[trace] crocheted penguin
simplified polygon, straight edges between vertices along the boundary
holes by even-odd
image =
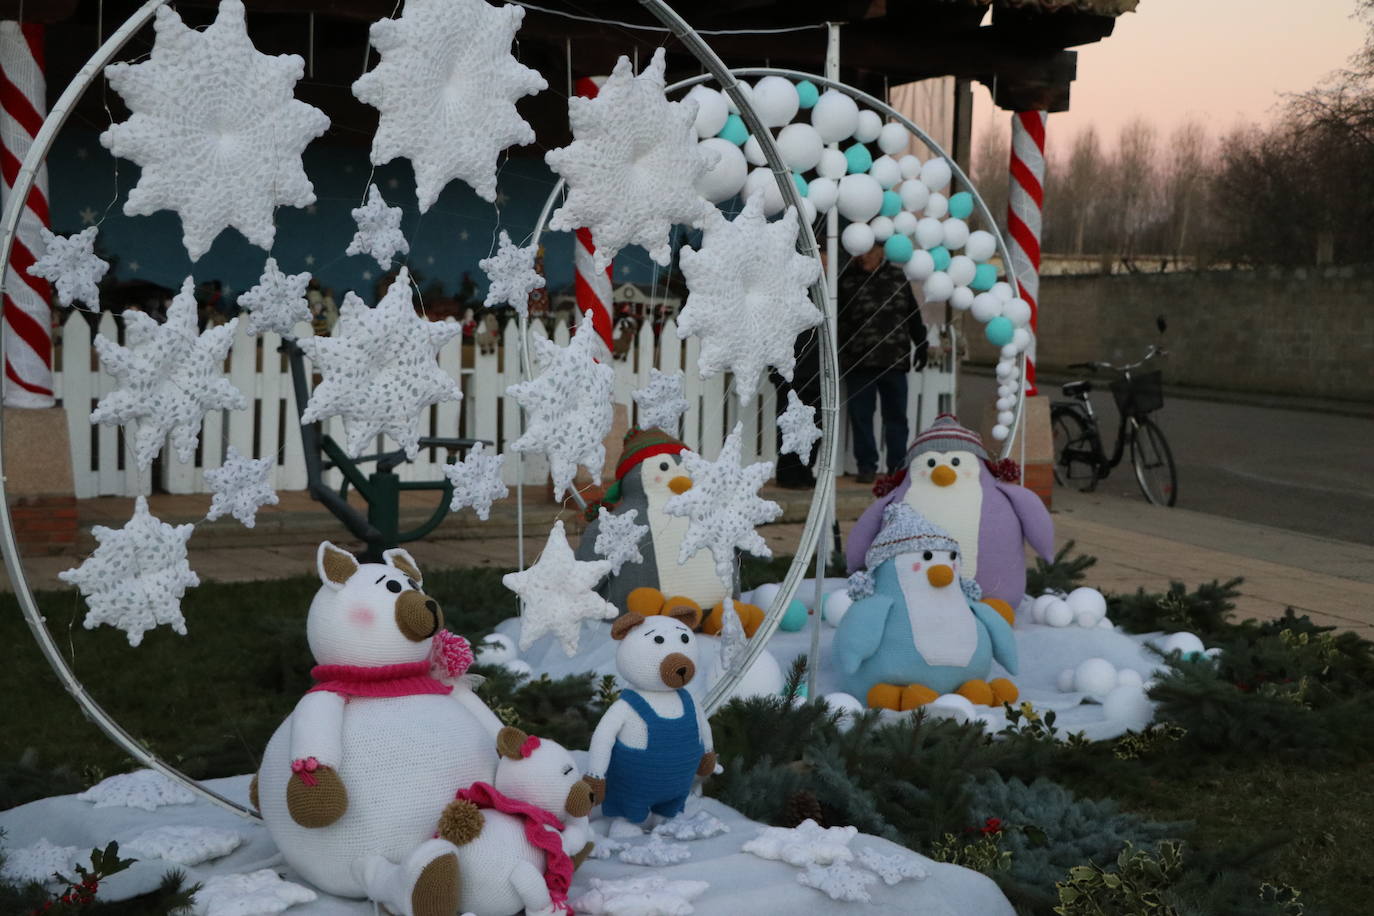
[[[431,669],[435,638],[444,623],[438,603],[423,593],[421,571],[404,549],[387,550],[382,564],[361,564],[349,553],[325,541],[316,554],[321,586],[310,606],[306,627],[317,681],[271,738],[252,788],[262,818],[287,863],[317,888],[337,896],[372,899],[399,916],[451,916],[458,911],[461,878],[456,847],[434,836],[436,823],[456,788],[491,779],[496,769],[495,738],[503,725],[452,667],[436,678]]]
[[[961,577],[959,544],[907,505],[899,503],[884,510],[884,526],[865,556],[869,571],[852,577],[850,593],[856,600],[841,621],[832,648],[842,673],[844,691],[867,699],[868,706],[906,711],[925,704],[942,694],[956,692],[981,705],[1015,701],[1020,692],[1005,678],[986,682],[994,658],[1013,674],[1017,672],[1017,650],[1010,623],[994,609],[978,600],[977,585]]]
[[[1041,500],[1031,490],[997,479],[985,463],[989,457],[978,434],[960,425],[952,415],[942,414],[916,438],[906,457],[905,477],[893,490],[876,501],[863,514],[849,535],[846,553],[850,573],[864,567],[864,556],[883,522],[885,507],[903,502],[949,533],[960,546],[964,574],[977,581],[985,598],[1007,603],[1003,612],[1009,615],[1023,600],[1025,589],[1024,539],[1044,559],[1053,557],[1053,520]]]
[[[616,469],[616,479],[604,502],[613,516],[637,510],[636,523],[650,527],[639,548],[644,562],[624,564],[619,573],[607,577],[598,591],[622,612],[634,612],[645,616],[656,615],[675,605],[708,610],[701,629],[710,634],[719,633],[723,616],[723,601],[729,591],[717,576],[710,551],[699,551],[684,563],[678,562],[680,548],[689,523],[688,518],[668,515],[662,510],[668,499],[692,487],[691,479],[681,468],[679,457],[686,445],[659,429],[632,429],[626,434],[622,458]],[[579,560],[599,559],[593,547],[601,525],[594,518],[585,530],[576,553]],[[763,620],[764,612],[752,604],[734,602],[747,634],[751,636]]]

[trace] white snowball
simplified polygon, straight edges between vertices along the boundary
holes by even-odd
[[[1160,643],[1161,650],[1166,654],[1176,651],[1181,652],[1185,657],[1194,654],[1201,654],[1205,652],[1205,646],[1198,636],[1188,632],[1178,632],[1166,636]]]
[[[989,293],[980,293],[974,297],[971,312],[978,321],[985,323],[1002,313],[1002,303]]]
[[[920,172],[922,163],[920,159],[914,155],[908,154],[900,157],[899,162],[903,179],[918,179]]]
[[[923,164],[920,174],[921,181],[932,191],[938,191],[944,188],[949,184],[952,177],[952,171],[947,161],[942,158],[933,158]]]
[[[1134,684],[1114,687],[1102,700],[1104,718],[1110,721],[1137,724],[1142,726],[1152,720],[1154,713],[1153,705],[1141,688]]]
[[[1008,396],[1002,396],[997,399],[995,405],[997,410],[1009,410],[1013,408],[1015,404],[1015,398]]]
[[[1028,330],[1018,327],[1013,332],[1012,345],[1018,353],[1025,350],[1030,345],[1031,336]],[[1005,307],[1003,312],[1005,315]]]
[[[839,184],[838,208],[841,215],[850,220],[865,222],[878,214],[882,205],[883,188],[870,176],[865,174],[851,174],[843,177]]]
[[[1053,602],[1049,603],[1044,612],[1045,623],[1050,626],[1057,627],[1067,627],[1073,622],[1073,613],[1066,603],[1061,599],[1056,598]]]
[[[477,648],[478,660],[484,664],[503,664],[519,657],[515,642],[510,637],[500,633],[492,633],[485,637]]]
[[[1117,685],[1117,670],[1111,662],[1103,658],[1090,658],[1079,663],[1076,667],[1074,677],[1074,686],[1077,691],[1096,697],[1107,696]]]
[[[904,209],[914,214],[922,213],[929,199],[930,191],[920,180],[912,179],[904,182],[899,186],[898,191]]]
[[[708,200],[718,204],[738,194],[743,187],[748,174],[748,168],[744,156],[736,145],[725,139],[712,137],[700,142],[699,147],[719,153],[716,164],[699,178],[695,184],[697,191]]]
[[[742,148],[743,154],[750,165],[761,167],[767,165],[767,160],[759,142],[755,137],[751,135],[747,139]]]
[[[751,596],[749,602],[767,611],[772,605],[781,588],[778,583],[767,583],[756,587]]]
[[[751,86],[746,82],[740,81],[737,85],[740,92],[752,102],[753,91]],[[729,114],[739,114],[739,109],[728,93],[722,92],[721,94],[725,98]]]
[[[1128,668],[1123,668],[1118,671],[1117,680],[1118,686],[1129,686],[1142,687],[1144,682],[1144,678],[1139,672],[1134,669]]]
[[[893,235],[894,231],[892,219],[881,215],[872,219],[869,224],[874,234],[875,241],[880,243],[885,241]]]
[[[997,424],[992,428],[991,432],[994,439],[998,441],[1005,441],[1010,433],[1009,427],[1001,424]]]
[[[944,236],[942,223],[937,219],[927,217],[918,220],[915,232],[915,242],[918,247],[929,250],[942,244]]]
[[[836,202],[838,195],[838,184],[830,178],[818,177],[809,181],[807,197],[820,212],[827,212]]]
[[[914,251],[912,258],[903,265],[903,272],[908,280],[916,282],[923,281],[930,277],[934,270],[934,262],[932,256],[925,250],[918,248]]]
[[[763,194],[765,214],[770,216],[782,211],[784,204],[782,192],[778,185],[773,173],[768,168],[756,168],[749,172],[744,185],[743,194],[746,199],[761,191]]]
[[[932,192],[925,206],[924,215],[938,219],[944,219],[948,213],[948,200],[943,194],[936,192]]]
[[[895,160],[888,156],[883,155],[873,161],[868,173],[875,179],[884,190],[890,189],[900,182],[900,168]]]
[[[1008,343],[1001,348],[1000,355],[1002,359],[1013,359],[1018,355],[1019,351],[1012,343]]]
[[[1031,620],[1035,623],[1043,623],[1046,609],[1049,604],[1055,600],[1057,600],[1057,596],[1052,593],[1046,593],[1036,598],[1032,604],[1031,611]]]
[[[901,210],[892,218],[894,223],[894,231],[903,235],[912,236],[915,232],[918,222],[918,218],[912,213],[905,210]]]
[[[877,139],[877,145],[882,152],[891,156],[896,156],[907,148],[911,136],[903,125],[893,122],[883,125]]]
[[[956,218],[948,218],[943,221],[944,235],[944,245],[952,251],[965,248],[969,237],[969,230],[966,222]]]
[[[1007,410],[998,412],[997,417],[997,422],[1001,424],[1010,426],[1015,418],[1014,412],[1010,410]],[[1082,614],[1077,619],[1080,626],[1084,625],[1082,622]]]
[[[974,292],[966,286],[956,286],[951,295],[949,301],[950,306],[957,311],[965,311],[969,309],[974,298]]]
[[[1002,360],[998,362],[995,368],[995,373],[999,379],[1006,380],[1014,369],[1009,361]]]
[[[826,149],[822,153],[817,166],[817,172],[820,176],[837,181],[847,173],[848,167],[848,161],[841,151],[833,149]]]
[[[1006,300],[1001,312],[1018,327],[1025,326],[1029,322],[1031,315],[1030,305],[1023,299],[1015,297]]]
[[[818,213],[813,202],[806,197],[801,198],[802,214],[807,223],[814,224]]]
[[[786,125],[777,135],[776,142],[782,159],[789,169],[798,172],[808,172],[817,166],[825,150],[819,134],[814,127],[805,123],[799,122]]]
[[[764,125],[771,128],[780,127],[789,123],[799,110],[800,100],[794,84],[788,79],[773,74],[760,79],[753,87],[752,104]]]
[[[965,253],[976,261],[986,261],[996,253],[997,249],[996,239],[992,234],[984,230],[976,230],[969,234],[965,247]]]
[[[530,665],[523,660],[517,658],[507,660],[501,663],[502,668],[515,675],[522,676],[528,676],[532,675],[532,669]]]
[[[1000,281],[995,283],[990,292],[1001,300],[1006,301],[1014,297],[1014,291],[1010,284],[1004,281]]]
[[[851,255],[857,257],[871,250],[876,242],[873,230],[867,223],[859,222],[851,222],[841,233],[841,246]]]
[[[833,143],[842,141],[853,135],[859,121],[859,111],[856,103],[847,94],[831,89],[822,93],[811,112],[811,122],[826,143]]]
[[[926,280],[923,288],[925,301],[933,303],[947,301],[953,293],[954,285],[948,274],[942,271],[934,271]]]
[[[1113,630],[1114,626],[1110,619],[1103,617],[1098,623],[1099,628],[1107,630]]]
[[[956,693],[941,695],[923,707],[932,714],[950,718],[962,724],[977,718],[978,712],[973,703],[965,697]]]
[[[881,117],[874,111],[867,109],[860,111],[854,133],[855,139],[862,143],[871,143],[880,137],[883,125]]]
[[[865,712],[865,707],[861,701],[849,694],[841,692],[824,695],[823,700],[830,709],[841,713],[838,724],[843,728]]]
[[[825,596],[822,613],[824,622],[831,626],[838,627],[845,614],[853,603],[846,589],[840,589]]]
[[[730,697],[744,699],[755,697],[767,697],[780,695],[785,683],[785,676],[777,660],[766,648],[761,652],[737,685],[731,692]]]
[[[1107,603],[1105,598],[1099,590],[1089,587],[1081,587],[1075,589],[1068,594],[1065,599],[1076,614],[1089,613],[1094,617],[1093,625],[1096,625],[1096,620],[1106,615]]]
[[[725,96],[716,90],[703,85],[696,85],[688,92],[685,98],[696,101],[698,106],[696,118],[694,123],[698,138],[714,138],[724,126],[730,111]]]
[[[1060,691],[1066,693],[1074,691],[1074,669],[1066,668],[1059,673],[1056,683]]]
[[[1087,629],[1096,628],[1101,618],[1089,612],[1080,611],[1075,614],[1075,622],[1079,627]]]
[[[976,271],[976,265],[969,257],[962,255],[957,255],[952,258],[947,270],[952,280],[958,285],[966,285],[973,281]],[[949,240],[946,234],[945,243],[949,247]]]

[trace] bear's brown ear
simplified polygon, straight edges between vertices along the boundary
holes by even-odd
[[[645,621],[645,617],[635,612],[629,611],[617,618],[612,624],[611,635],[614,640],[622,640],[632,629]]]
[[[359,565],[355,557],[349,552],[337,547],[330,542],[325,541],[320,544],[317,554],[317,571],[323,584],[336,589],[341,588],[357,570]]]
[[[690,629],[696,629],[701,620],[701,611],[699,607],[686,604],[678,604],[668,609],[663,613],[668,617],[679,620]]]
[[[413,557],[404,548],[393,548],[383,552],[383,558],[386,564],[393,567],[418,583],[423,583],[423,577]]]
[[[526,733],[516,727],[506,726],[498,732],[496,744],[499,756],[513,759],[522,759],[521,749],[528,738]]]

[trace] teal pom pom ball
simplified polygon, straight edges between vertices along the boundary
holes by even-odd
[[[779,625],[782,630],[790,632],[800,631],[806,624],[808,613],[806,606],[799,599],[792,599],[783,615]]]
[[[950,216],[960,219],[966,219],[972,214],[974,205],[972,195],[966,191],[961,191],[951,196],[948,200],[948,210]]]
[[[883,192],[883,199],[880,211],[881,216],[892,217],[896,215],[901,211],[902,205],[900,196],[896,191],[888,190]]]
[[[928,250],[934,262],[934,269],[937,271],[945,271],[949,267],[951,260],[950,252],[944,246],[938,246]]]
[[[748,139],[748,131],[739,115],[731,113],[727,118],[725,124],[717,136],[741,147]]]
[[[988,341],[995,346],[1000,348],[1012,342],[1015,328],[1010,319],[999,315],[988,322],[985,328],[985,335]]]
[[[799,105],[801,109],[810,109],[814,107],[819,97],[819,90],[813,83],[808,80],[804,80],[795,84],[799,99]]]
[[[977,265],[974,277],[969,285],[971,289],[981,292],[990,290],[997,281],[997,272],[994,266],[985,262]]]
[[[797,189],[799,196],[806,197],[809,189],[807,180],[799,173],[795,172],[793,174],[794,183]]]
[[[914,247],[910,238],[900,234],[893,234],[884,243],[884,251],[886,259],[895,264],[904,264],[911,259],[914,253]]]
[[[857,174],[866,173],[872,167],[873,161],[871,153],[863,144],[855,144],[843,152],[847,162],[847,171],[851,174]]]

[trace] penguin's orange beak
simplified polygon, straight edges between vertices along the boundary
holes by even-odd
[[[944,487],[952,484],[956,481],[957,477],[956,473],[948,466],[944,465],[940,465],[931,472],[931,480],[938,486]]]
[[[947,565],[935,565],[927,568],[927,577],[930,584],[934,587],[941,588],[950,585],[954,579],[954,574],[952,568]]]
[[[671,479],[668,483],[669,489],[676,494],[681,494],[692,488],[693,483],[692,480],[686,476],[679,475]]]

